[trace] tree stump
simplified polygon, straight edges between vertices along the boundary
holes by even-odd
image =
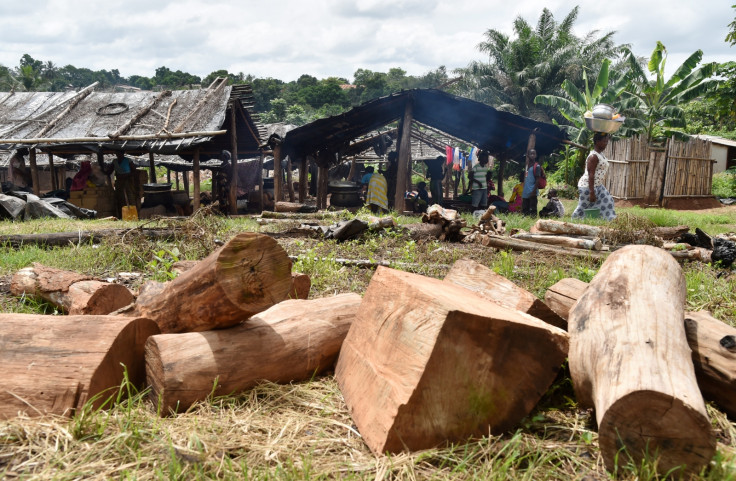
[[[425,449],[451,441],[463,441],[470,437],[503,432],[512,428],[531,411],[553,381],[567,351],[567,333],[537,319],[487,300],[462,287],[446,282],[379,266],[365,293],[357,317],[344,342],[336,368],[336,378],[354,421],[368,446],[375,453]]]
[[[93,407],[100,407],[111,395],[116,395],[126,368],[130,382],[141,388],[145,379],[143,348],[147,337],[159,333],[158,326],[152,321],[142,318],[131,319],[114,316],[55,316],[24,314],[0,314],[0,365],[4,366],[0,373],[0,419],[7,419],[23,413],[29,416],[48,414],[69,415],[94,398]]]
[[[454,263],[444,280],[456,284],[473,291],[483,297],[510,309],[520,311],[542,320],[547,323],[563,329],[567,328],[567,322],[558,315],[543,302],[531,293],[490,269],[474,261],[467,259],[460,259]]]
[[[145,347],[146,366],[148,382],[152,387],[151,398],[162,406],[162,415],[186,409],[194,403],[206,399],[210,394],[222,395],[244,391],[264,380],[285,383],[307,379],[333,366],[345,337],[362,300],[358,294],[343,294],[334,297],[309,300],[292,300],[284,301],[250,318],[246,323],[227,329],[194,333],[152,335]]]
[[[631,458],[636,466],[646,457],[658,457],[657,469],[662,473],[682,467],[688,472],[696,472],[710,461],[715,451],[715,439],[696,380],[691,356],[682,322],[685,296],[685,279],[677,262],[666,251],[650,246],[627,246],[610,255],[570,313],[569,323],[570,341],[569,366],[577,398],[582,406],[595,406],[601,452],[609,470]]]
[[[32,267],[28,267],[21,269],[14,274],[11,283],[11,294],[18,296],[24,295],[44,299],[70,315],[105,315],[128,305],[134,301],[134,296],[126,287],[120,284],[110,283],[97,280],[92,277],[73,272],[51,268],[35,262]]]
[[[173,280],[164,284],[150,282],[144,286],[133,308],[126,315],[149,317],[159,325],[162,333],[202,331],[233,326],[287,298],[292,289],[291,261],[282,247],[271,237],[255,233],[240,233],[223,246]]]

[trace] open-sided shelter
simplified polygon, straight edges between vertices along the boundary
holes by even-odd
[[[499,110],[481,103],[432,89],[414,89],[400,92],[370,101],[337,116],[321,119],[289,131],[280,142],[272,142],[275,156],[287,155],[293,160],[298,160],[304,163],[307,156],[314,156],[320,168],[319,191],[326,192],[326,169],[331,165],[338,162],[341,154],[350,150],[352,141],[394,121],[399,121],[398,149],[399,159],[397,186],[406,185],[409,178],[411,128],[404,128],[414,123],[431,127],[485,150],[500,160],[499,185],[501,190],[504,162],[509,159],[521,158],[532,145],[540,155],[550,154],[567,140],[563,131],[555,126]],[[395,207],[402,211],[404,205],[403,188],[396,188]],[[275,188],[276,199],[280,198],[279,174],[275,174],[276,182]],[[301,186],[306,183],[300,179],[300,201],[302,192]]]
[[[94,84],[80,91],[58,92],[0,92],[0,149],[27,151],[33,176],[34,193],[39,193],[36,160],[37,152],[47,153],[53,170],[53,156],[69,157],[82,154],[95,154],[101,163],[105,154],[150,155],[150,181],[155,183],[154,163],[156,154],[177,155],[191,162],[194,173],[194,201],[196,209],[199,198],[199,161],[220,157],[223,150],[230,150],[234,159],[260,155],[262,128],[253,117],[251,109],[253,105],[252,91],[248,85],[227,86],[226,79],[216,79],[207,89],[122,92],[96,92]],[[232,182],[230,196],[234,208],[237,185]]]

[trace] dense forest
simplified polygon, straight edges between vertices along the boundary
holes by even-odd
[[[118,90],[131,87],[147,90],[203,88],[219,77],[227,77],[231,84],[247,83],[252,85],[255,97],[255,108],[264,123],[284,122],[300,125],[322,117],[333,115],[372,99],[404,89],[419,88],[437,88],[541,121],[558,123],[566,128],[571,137],[581,143],[590,142],[582,125],[582,113],[598,102],[611,103],[630,119],[620,135],[642,134],[654,139],[665,136],[704,133],[736,138],[736,62],[700,64],[704,52],[697,50],[669,78],[665,78],[666,47],[658,42],[649,58],[638,58],[631,53],[627,44],[616,44],[613,32],[592,32],[578,37],[572,32],[580,7],[575,7],[559,22],[546,7],[534,25],[519,17],[514,22],[512,36],[491,28],[485,32],[478,48],[481,59],[449,72],[444,65],[418,76],[408,75],[400,66],[383,73],[359,68],[351,79],[332,77],[320,79],[305,73],[296,80],[287,82],[274,78],[217,70],[204,77],[161,66],[149,77],[138,75],[123,77],[117,69],[95,71],[71,65],[61,67],[48,60],[35,59],[29,54],[22,55],[17,66],[0,66],[0,91],[59,91],[82,88],[99,81],[98,90]],[[736,45],[736,23],[735,19],[725,42]]]

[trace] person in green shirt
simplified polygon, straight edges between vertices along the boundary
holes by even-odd
[[[489,154],[484,151],[480,151],[478,158],[478,163],[471,168],[469,175],[470,186],[472,190],[471,205],[472,203],[473,210],[483,209],[487,209],[487,203],[488,195],[486,178],[489,171]]]

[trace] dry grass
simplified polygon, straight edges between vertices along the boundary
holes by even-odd
[[[491,436],[426,451],[375,457],[361,440],[332,375],[293,385],[263,384],[242,394],[207,400],[178,415],[162,418],[156,414],[156,406],[143,394],[134,393],[107,411],[81,410],[72,418],[48,417],[0,421],[0,478],[32,480],[120,479],[158,480],[221,479],[376,479],[385,480],[450,479],[609,480],[600,455],[592,411],[578,409],[567,369],[562,370],[552,387],[516,432],[500,436]],[[294,269],[311,275],[313,298],[344,292],[364,293],[374,270],[341,264],[340,259],[387,261],[398,268],[441,279],[456,259],[467,258],[479,261],[542,298],[546,289],[565,276],[590,281],[600,267],[599,261],[499,252],[481,246],[413,241],[397,233],[369,234],[360,241],[339,243],[311,238],[278,238],[288,253],[296,258]],[[157,220],[147,226],[175,228],[175,242],[152,242],[131,232],[124,243],[111,238],[97,248],[76,246],[73,255],[85,260],[85,271],[108,271],[122,265],[141,270],[149,279],[154,273],[147,269],[153,251],[177,246],[183,259],[201,258],[234,233],[242,230],[279,231],[286,227],[258,226],[255,222],[203,215],[185,221]],[[685,263],[684,270],[688,283],[688,309],[711,309],[717,317],[736,325],[736,275],[697,263]],[[695,479],[736,479],[736,425],[714,406],[707,406],[719,443],[711,469]],[[619,479],[659,480],[650,464],[637,468],[621,467]],[[67,268],[71,261],[52,251],[47,264]],[[12,267],[45,254],[40,250],[30,250],[13,262]],[[641,229],[643,224],[635,219],[627,221],[632,231]],[[11,260],[2,259],[0,266],[9,273]]]

